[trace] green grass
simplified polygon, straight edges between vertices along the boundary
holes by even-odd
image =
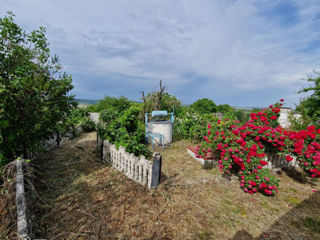
[[[293,205],[297,205],[301,203],[301,200],[298,199],[293,197],[289,197],[288,200],[289,203]]]
[[[320,219],[318,218],[319,219],[308,217],[307,217],[302,220],[303,225],[315,232],[316,232],[320,233]]]

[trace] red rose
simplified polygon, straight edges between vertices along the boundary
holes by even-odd
[[[262,166],[265,166],[269,163],[263,160],[261,160],[260,163]]]
[[[315,130],[315,126],[311,125],[312,126],[308,126],[307,129],[308,131],[313,132]]]
[[[289,162],[293,160],[293,158],[291,156],[287,155],[286,157],[286,161]]]
[[[265,188],[264,191],[266,194],[271,195],[272,193],[272,191]]]
[[[266,183],[262,182],[259,186],[260,189],[265,189],[267,187]]]

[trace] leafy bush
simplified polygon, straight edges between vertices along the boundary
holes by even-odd
[[[204,118],[197,114],[187,113],[181,118],[176,118],[174,122],[174,133],[175,137],[183,139],[200,141],[204,135],[205,134],[207,129],[206,128],[208,121],[208,120]]]
[[[224,113],[232,112],[234,111],[233,109],[230,105],[226,104],[221,104],[217,106],[217,112]]]
[[[87,117],[83,118],[81,122],[81,126],[83,130],[83,131],[88,132],[94,131],[96,128],[96,126],[95,121],[94,123],[88,115]]]
[[[306,121],[310,124],[315,125],[320,128],[320,119],[319,121],[320,113],[320,103],[319,105],[320,99],[320,73],[315,71],[314,70],[314,74],[317,76],[307,78],[309,79],[306,80],[311,83],[311,86],[304,88],[299,91],[299,93],[310,93],[310,95],[309,96],[302,99],[297,107],[297,110],[301,112],[303,116],[303,119]]]
[[[218,117],[214,116],[212,113],[206,114],[201,114],[197,113],[190,107],[184,107],[183,111],[179,114],[179,116],[175,118],[174,125],[174,135],[176,138],[183,139],[198,141],[202,140],[203,136],[207,133],[207,127],[208,123],[213,122],[218,120]]]
[[[147,158],[151,157],[151,152],[148,148],[144,143],[145,139],[145,129],[144,124],[139,121],[139,115],[141,111],[141,106],[132,106],[126,110],[121,113],[112,111],[113,110],[108,109],[103,112],[100,118],[103,122],[103,125],[98,125],[98,133],[101,138],[106,139],[117,146],[117,147],[122,146],[126,149],[127,152],[132,153],[137,156],[143,155]]]
[[[239,111],[235,111],[234,114],[239,122],[244,123],[247,121],[248,121],[249,117],[249,114],[251,114],[245,111],[237,110]]]
[[[122,112],[129,108],[134,103],[125,97],[123,96],[122,96],[118,98],[114,97],[106,96],[105,97],[104,99],[99,101],[97,105],[93,105],[89,107],[88,107],[90,111],[95,112],[100,112],[107,109],[113,109],[119,111],[117,112]]]
[[[204,98],[196,101],[192,104],[190,106],[194,111],[200,114],[211,113],[215,112],[217,111],[217,107],[215,103],[211,100],[206,98]]]
[[[8,162],[22,154],[26,155],[27,150],[34,150],[38,149],[42,142],[49,137],[66,126],[67,117],[72,109],[76,104],[72,96],[67,93],[73,88],[71,76],[61,72],[61,66],[57,57],[51,57],[50,52],[45,34],[45,30],[42,26],[37,30],[27,33],[19,26],[14,21],[14,16],[11,12],[3,18],[0,18],[0,125],[0,165]]]

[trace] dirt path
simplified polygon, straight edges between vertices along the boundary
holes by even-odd
[[[38,182],[35,187],[45,203],[37,200],[35,206],[36,238],[55,239],[233,239],[320,239],[320,230],[317,230],[320,225],[320,194],[311,192],[319,185],[311,185],[295,182],[285,175],[281,176],[281,193],[272,199],[259,194],[254,196],[244,193],[239,187],[238,181],[229,181],[221,177],[217,169],[205,170],[193,159],[188,156],[185,150],[187,143],[182,141],[175,143],[163,153],[163,180],[158,189],[151,191],[130,180],[120,173],[109,166],[100,163],[96,148],[96,132],[83,134],[79,137],[48,153],[39,158],[36,163],[39,167]]]

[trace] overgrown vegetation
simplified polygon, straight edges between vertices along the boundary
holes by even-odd
[[[8,13],[6,17],[0,18],[0,125],[0,165],[6,164],[22,154],[26,155],[27,151],[37,150],[43,141],[59,131],[64,132],[67,127],[67,116],[76,105],[73,96],[67,94],[73,88],[71,76],[63,72],[57,56],[51,56],[48,42],[45,35],[47,33],[43,27],[28,33],[15,23],[13,13]]]
[[[147,113],[151,113],[152,111],[159,110],[164,110],[168,112],[175,112],[175,114],[179,114],[181,112],[182,108],[181,102],[174,96],[166,92],[166,86],[162,85],[162,80],[160,80],[159,87],[159,89],[154,90],[150,92],[145,95],[145,91],[141,91],[142,97],[141,96],[142,103],[142,107],[141,118],[144,118],[144,114]]]
[[[145,128],[143,123],[139,120],[139,116],[142,110],[138,104],[132,104],[132,106],[127,109],[120,111],[111,107],[110,106],[101,113],[100,120],[103,122],[98,125],[98,133],[101,138],[106,139],[118,147],[123,146],[127,152],[135,154],[137,156],[143,155],[147,158],[151,158],[151,152],[145,144]]]
[[[86,109],[90,112],[103,112],[104,110],[111,109],[121,112],[129,108],[133,102],[131,101],[127,98],[123,96],[119,97],[119,98],[107,96],[106,95],[104,99],[99,101],[97,105],[89,105]]]
[[[300,90],[298,93],[305,93],[310,94],[309,96],[305,97],[301,100],[299,104],[296,108],[296,110],[302,114],[302,118],[298,119],[292,118],[293,126],[295,129],[300,130],[304,128],[309,125],[314,125],[318,127],[319,129],[320,125],[320,120],[319,122],[320,114],[320,73],[316,71],[314,71],[314,75],[309,77],[308,78],[307,80],[311,85]]]
[[[136,103],[131,101],[124,97],[117,98],[106,96],[104,100],[100,101],[97,106],[90,107],[100,112],[100,119],[103,123],[98,125],[98,132],[100,137],[108,140],[118,147],[123,146],[127,152],[135,154],[137,156],[143,155],[147,158],[150,158],[152,154],[145,142],[145,131],[144,114],[152,112],[154,110],[167,110],[168,112],[175,111],[180,112],[182,108],[180,102],[176,98],[165,91],[166,87],[162,85],[162,81],[160,81],[160,88],[149,93],[145,96],[144,90],[142,93],[142,103]]]
[[[217,112],[217,106],[212,100],[205,98],[195,101],[193,104],[190,105],[191,109],[192,109],[196,112],[200,114],[205,114]]]

